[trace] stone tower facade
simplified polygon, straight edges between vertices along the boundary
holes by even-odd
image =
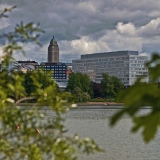
[[[51,38],[50,45],[48,47],[48,62],[51,63],[55,63],[59,62],[59,48],[57,42],[54,38],[54,35],[52,40]]]

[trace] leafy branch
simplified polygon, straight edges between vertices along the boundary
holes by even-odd
[[[45,73],[41,70],[32,72],[28,77],[33,83],[33,87],[30,95],[27,94],[27,88],[24,87],[25,79],[26,76],[19,72],[8,72],[7,67],[10,61],[14,59],[12,53],[21,51],[24,55],[26,53],[23,49],[23,43],[34,42],[40,46],[41,45],[38,39],[40,33],[45,33],[41,29],[39,24],[29,23],[25,25],[22,21],[20,24],[15,27],[14,31],[3,35],[2,36],[7,39],[8,43],[4,48],[4,59],[3,64],[5,65],[5,69],[0,73],[0,135],[0,158],[4,160],[13,159],[40,160],[44,159],[65,160],[74,160],[78,158],[77,155],[79,152],[87,154],[94,153],[101,150],[98,146],[92,139],[86,138],[77,138],[77,136],[68,136],[66,132],[67,130],[64,123],[63,115],[67,113],[71,107],[70,103],[66,102],[67,96],[68,94],[62,96],[62,95],[58,93],[55,81],[51,79],[50,74]],[[23,107],[14,102],[20,102],[26,99],[30,99],[32,97],[36,97],[37,106],[30,106]],[[7,17],[6,13],[11,11],[14,7],[8,9],[4,9],[1,13],[1,17]],[[48,117],[48,113],[50,113],[52,117]]]

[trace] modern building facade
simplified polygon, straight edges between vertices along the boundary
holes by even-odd
[[[105,73],[109,74],[109,75],[118,77],[123,83],[125,86],[129,86],[133,84],[138,77],[142,75],[146,75],[146,78],[144,78],[144,81],[148,82],[149,78],[148,77],[148,71],[146,67],[145,68],[145,64],[148,60],[148,56],[144,55],[140,55],[139,56],[138,51],[116,51],[118,52],[113,52],[95,53],[91,54],[81,55],[81,59],[73,60],[72,61],[72,71],[75,72],[80,72],[86,74],[90,77],[91,81],[95,82],[100,83],[102,79],[102,74]]]
[[[38,69],[44,69],[46,71],[52,71],[52,78],[56,80],[57,79],[66,79],[67,75],[66,76],[67,67],[65,63],[59,63],[61,62],[57,63],[49,63],[43,62],[39,65],[36,65],[35,68]]]
[[[36,65],[35,68],[38,69],[42,69],[47,72],[47,71],[51,71],[51,75],[52,77],[56,82],[58,86],[62,89],[66,88],[67,82],[68,84],[67,73],[67,65],[64,63],[58,62],[60,63],[51,63],[43,62],[39,65]]]
[[[53,35],[53,39],[51,39],[48,49],[48,63],[58,63],[59,61],[59,48],[57,42],[54,38],[54,37]]]

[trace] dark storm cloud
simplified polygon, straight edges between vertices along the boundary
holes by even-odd
[[[11,31],[17,23],[21,21],[28,22],[40,23],[42,28],[46,32],[39,39],[44,46],[37,51],[37,47],[31,46],[26,47],[29,57],[34,58],[39,61],[43,60],[39,54],[43,54],[46,58],[47,51],[47,47],[53,35],[55,36],[60,48],[61,59],[70,61],[71,58],[76,58],[81,54],[104,51],[121,50],[132,49],[139,50],[140,52],[144,51],[148,53],[153,50],[154,45],[150,45],[150,38],[154,39],[154,44],[158,44],[158,39],[153,37],[159,36],[160,32],[160,19],[159,21],[160,13],[159,9],[160,1],[154,0],[122,0],[124,1],[116,0],[68,0],[22,0],[1,0],[0,7],[17,5],[17,7],[10,15],[10,19],[3,21],[0,25],[0,33]]]

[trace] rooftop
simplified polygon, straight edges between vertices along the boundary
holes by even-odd
[[[81,55],[81,59],[91,58],[106,57],[116,56],[131,55],[139,55],[138,51],[116,51],[112,52],[107,52],[97,53],[89,54]]]

